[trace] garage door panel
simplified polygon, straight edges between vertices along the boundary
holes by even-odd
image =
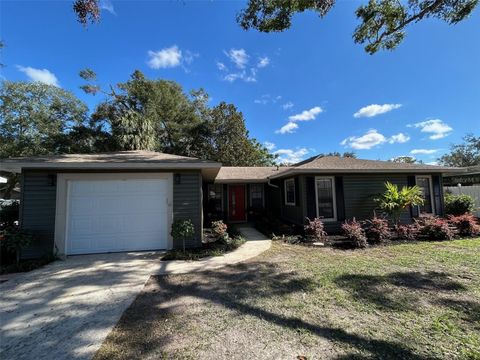
[[[164,179],[156,179],[154,180],[77,180],[71,181],[69,189],[69,209],[67,235],[67,254],[75,254],[121,251],[167,249],[169,242],[168,215],[168,181]]]

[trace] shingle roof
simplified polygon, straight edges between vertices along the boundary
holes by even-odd
[[[216,162],[189,157],[175,155],[151,151],[135,150],[133,151],[124,151],[107,153],[89,154],[68,154],[47,156],[21,157],[4,159],[0,160],[0,168],[9,171],[17,171],[23,167],[28,168],[102,168],[106,169],[111,168],[159,168],[166,167],[171,168],[175,167],[204,168],[209,167],[218,168],[222,165]]]
[[[278,174],[288,169],[288,167],[222,167],[216,177],[215,182],[218,183],[250,182],[266,182],[268,177]]]
[[[457,172],[462,169],[451,167],[445,167],[432,165],[399,163],[388,161],[372,160],[368,160],[344,157],[332,156],[316,156],[289,167],[285,174],[312,172],[320,172],[324,173],[331,172],[339,173],[358,172],[414,172]]]

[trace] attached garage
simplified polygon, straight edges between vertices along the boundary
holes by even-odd
[[[93,253],[165,249],[171,248],[171,242],[169,238],[169,231],[171,216],[169,201],[171,202],[171,184],[167,176],[160,179],[72,180],[68,184],[68,198],[66,242],[66,255]]]

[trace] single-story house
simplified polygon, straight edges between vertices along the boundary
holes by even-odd
[[[373,196],[383,192],[386,180],[399,185],[420,185],[425,197],[425,205],[404,213],[403,220],[408,222],[420,212],[443,215],[443,195],[442,174],[458,170],[454,168],[326,156],[317,156],[289,167],[223,167],[217,162],[148,151],[125,151],[116,153],[94,154],[80,154],[7,159],[0,161],[0,170],[21,173],[21,195],[20,218],[21,227],[35,233],[35,244],[24,253],[24,257],[33,257],[52,250],[59,256],[94,253],[178,248],[182,245],[174,242],[170,234],[171,223],[177,219],[192,219],[196,230],[195,236],[186,243],[188,247],[201,246],[204,223],[220,218],[230,222],[247,222],[259,211],[268,211],[286,222],[302,225],[306,218],[322,217],[328,231],[335,232],[346,219],[371,217],[375,208]]]

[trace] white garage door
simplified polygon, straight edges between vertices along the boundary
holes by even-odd
[[[110,252],[144,250],[166,249],[169,243],[168,218],[168,206],[169,182],[165,179],[154,179],[144,180],[130,179],[128,180],[74,180],[69,182],[69,193],[67,227],[67,254],[80,254]]]

